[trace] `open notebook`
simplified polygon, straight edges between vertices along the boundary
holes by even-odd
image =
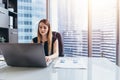
[[[56,62],[54,66],[56,68],[77,68],[86,69],[87,67],[87,61],[84,60],[86,59],[72,57],[61,57],[63,58],[59,58]]]

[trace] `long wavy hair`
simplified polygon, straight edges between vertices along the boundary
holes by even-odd
[[[51,52],[52,40],[52,32],[50,24],[48,20],[47,19],[44,19],[40,20],[40,22],[38,24],[38,30],[37,35],[38,33],[37,37],[38,39],[38,43],[41,43],[42,41],[42,34],[41,36],[39,29],[41,21],[43,23],[48,26],[47,38],[48,42],[48,52],[49,56]]]

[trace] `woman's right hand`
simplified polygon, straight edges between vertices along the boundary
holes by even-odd
[[[49,56],[45,56],[46,63],[47,61],[48,63],[51,59],[51,57]]]

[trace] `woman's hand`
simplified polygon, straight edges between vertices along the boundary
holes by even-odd
[[[49,56],[45,56],[46,62],[48,62],[53,59]]]

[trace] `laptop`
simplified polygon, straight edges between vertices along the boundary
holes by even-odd
[[[44,46],[42,44],[32,43],[1,43],[0,46],[1,52],[4,57],[5,60],[8,66],[23,67],[47,67],[51,62],[51,61],[47,63],[46,62],[45,57]]]

